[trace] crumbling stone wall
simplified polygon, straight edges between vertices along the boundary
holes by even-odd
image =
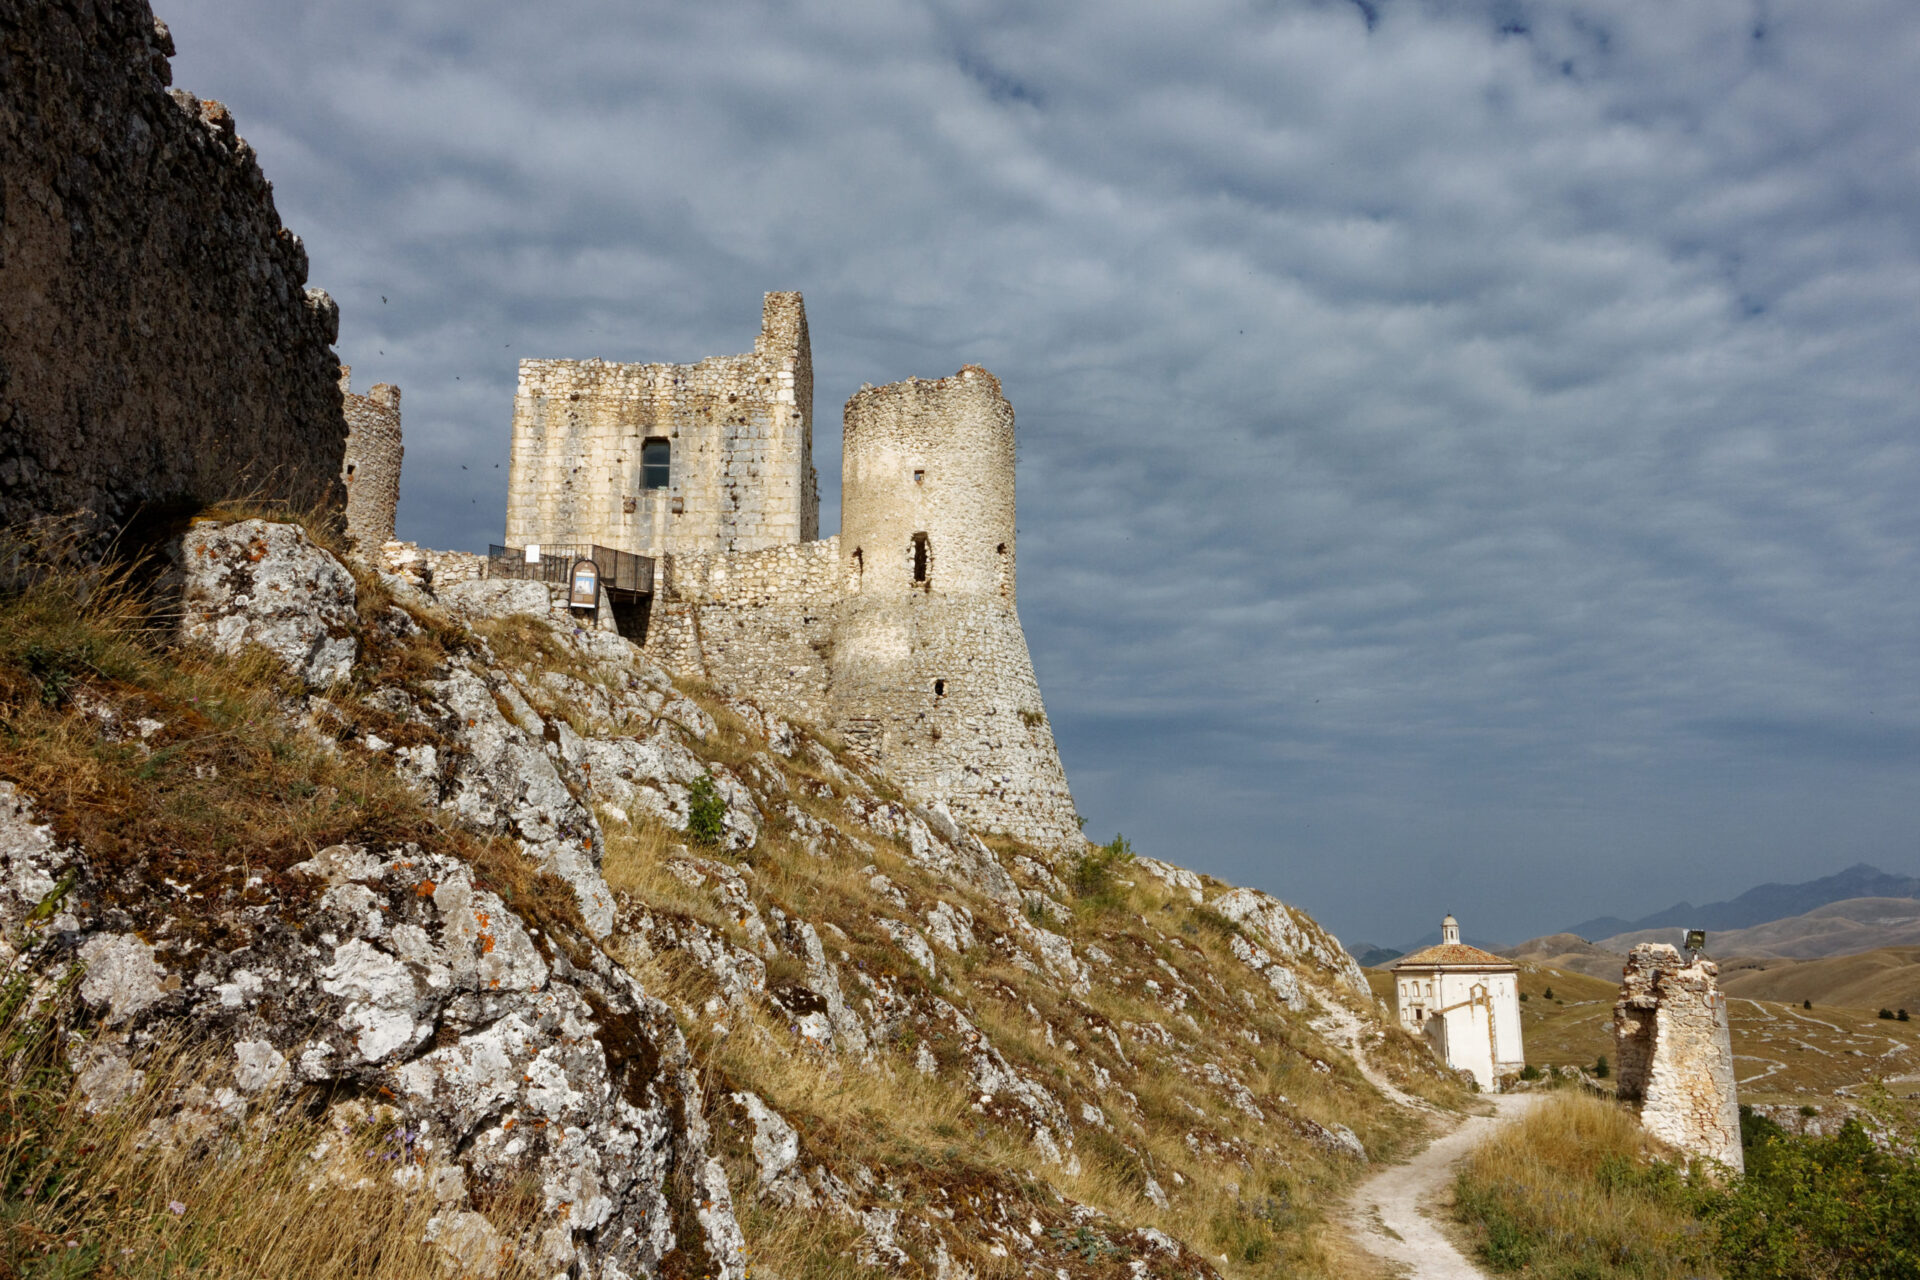
[[[828,658],[835,605],[844,594],[837,538],[736,553],[671,555],[659,566],[655,600],[647,630],[645,651],[671,670],[698,673],[732,693],[774,707],[795,718],[825,724],[830,719]]]
[[[1642,1124],[1650,1134],[1685,1152],[1716,1160],[1737,1172],[1744,1168],[1726,999],[1717,986],[1717,966],[1702,957],[1688,963],[1668,944],[1640,944],[1630,952],[1614,1017],[1619,1098],[1639,1104]]]
[[[340,386],[348,432],[341,478],[346,490],[347,534],[363,555],[370,555],[394,538],[403,450],[400,413],[400,389],[390,384],[376,383],[364,397],[351,392],[349,366],[340,366]]]
[[[269,184],[224,106],[169,92],[172,39],[143,0],[0,0],[0,524],[86,509],[103,533],[148,506],[195,505],[244,493],[285,500],[298,508],[342,503],[340,475],[346,433],[335,357],[336,308],[323,292],[306,289],[306,251],[279,221]]]
[[[833,626],[832,689],[835,726],[849,744],[918,797],[943,802],[954,815],[977,829],[1013,836],[1044,847],[1070,847],[1082,838],[1016,608],[1014,413],[996,378],[984,369],[969,365],[951,378],[863,388],[845,406],[841,557],[847,591]]]
[[[818,538],[817,482],[811,457],[812,373],[804,306],[798,293],[768,293],[765,298],[762,330],[750,355],[711,358],[689,365],[538,359],[521,361],[514,414],[506,541],[516,547],[532,543],[594,543],[650,556],[756,550]],[[641,449],[648,438],[665,438],[671,446],[671,480],[666,488],[645,488]]]

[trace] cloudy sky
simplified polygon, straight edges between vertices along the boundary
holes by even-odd
[[[1001,377],[1020,420],[1021,609],[1075,794],[1092,831],[1303,904],[1350,941],[1406,942],[1453,909],[1475,936],[1512,941],[1606,912],[1629,915],[1866,862],[1920,871],[1920,92],[1920,11],[1907,0],[1423,4],[1399,0],[1137,3],[311,0],[295,6],[159,0],[179,44],[175,83],[231,105],[342,313],[341,350],[357,377],[404,387],[403,538],[476,549],[501,536],[514,361],[528,355],[683,361],[751,349],[763,290],[802,289],[814,339],[824,531],[837,529],[839,407],[856,387],[982,363]]]

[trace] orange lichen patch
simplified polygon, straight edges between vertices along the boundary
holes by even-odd
[[[432,880],[423,880],[417,885],[415,890],[416,896],[423,898],[430,897],[435,892],[436,886]]]

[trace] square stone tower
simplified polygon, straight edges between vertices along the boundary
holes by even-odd
[[[818,538],[818,492],[811,452],[812,374],[807,324],[800,293],[766,293],[762,329],[751,354],[710,358],[688,365],[535,359],[521,361],[514,409],[506,532],[507,545],[592,543],[648,556],[759,550]]]

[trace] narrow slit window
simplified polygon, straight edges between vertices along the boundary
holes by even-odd
[[[926,472],[922,469],[917,469],[913,471],[913,480],[916,485],[924,484]]]
[[[936,699],[943,698],[946,692],[946,680],[937,678],[934,682],[934,694]]]
[[[642,449],[642,487],[649,490],[669,488],[671,467],[671,447],[669,439],[656,437],[645,440]]]
[[[929,542],[927,533],[921,532],[913,535],[911,544],[912,566],[912,582],[918,586],[929,582]]]

